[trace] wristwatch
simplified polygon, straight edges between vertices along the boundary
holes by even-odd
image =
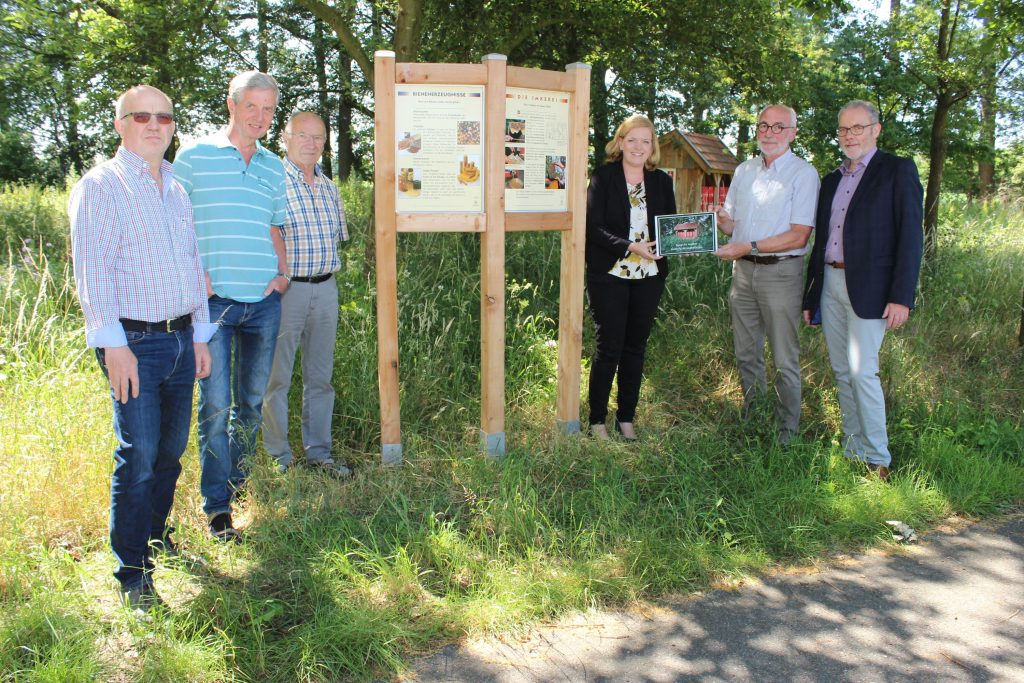
[[[750,255],[754,256],[758,256],[759,252],[756,241],[751,241],[751,248]]]
[[[291,277],[286,273],[282,272],[278,272],[276,276],[283,277],[289,282],[291,281]]]

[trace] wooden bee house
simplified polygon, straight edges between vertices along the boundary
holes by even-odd
[[[718,136],[673,130],[659,137],[661,157],[659,167],[673,177],[677,209],[681,214],[708,210],[711,205],[724,202],[732,176],[740,162]]]

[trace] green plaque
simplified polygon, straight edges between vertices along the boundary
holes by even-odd
[[[655,216],[657,251],[657,255],[684,255],[715,252],[718,247],[716,214],[711,212],[664,215]]]

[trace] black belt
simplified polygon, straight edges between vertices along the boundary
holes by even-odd
[[[765,256],[760,256],[747,255],[740,257],[744,260],[760,265],[772,265],[784,260],[794,258],[798,258],[798,255]]]
[[[291,278],[291,281],[296,282],[315,284],[318,284],[326,281],[332,277],[332,273],[329,273],[307,277],[295,276]]]
[[[152,322],[140,321],[121,318],[120,322],[125,331],[149,333],[156,332],[172,332],[186,329],[192,322],[192,317],[190,313],[175,319]]]

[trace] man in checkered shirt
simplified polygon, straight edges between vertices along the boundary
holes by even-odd
[[[263,436],[265,448],[276,460],[281,471],[286,471],[294,461],[288,438],[288,397],[297,349],[301,347],[303,392],[301,433],[306,465],[338,478],[350,476],[350,470],[342,463],[336,463],[332,456],[332,418],[335,395],[332,380],[338,313],[338,289],[334,274],[341,266],[337,243],[348,239],[343,207],[337,187],[322,172],[318,163],[325,146],[326,128],[321,118],[313,112],[301,112],[292,116],[285,129],[287,214],[281,233],[285,245],[291,284],[281,301],[281,323],[270,377],[263,407]]]
[[[152,583],[154,547],[171,547],[166,524],[181,469],[180,458],[188,439],[195,379],[208,376],[211,364],[207,343],[216,328],[210,323],[204,272],[199,257],[191,203],[163,156],[175,132],[172,102],[158,89],[140,84],[124,93],[116,103],[114,126],[122,141],[114,158],[95,167],[72,188],[69,205],[75,280],[85,317],[87,341],[109,382],[117,443],[111,491],[110,542],[119,566],[116,573],[126,605],[135,612],[148,612],[161,603]]]

